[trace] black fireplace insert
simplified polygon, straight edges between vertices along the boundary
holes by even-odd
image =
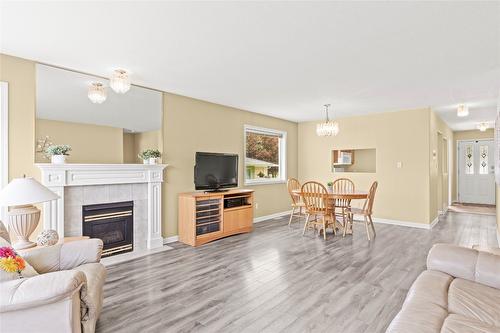
[[[82,206],[82,227],[83,235],[93,238],[100,238],[104,244],[102,257],[108,257],[114,255],[133,251],[133,201],[126,201],[126,202],[86,205]]]

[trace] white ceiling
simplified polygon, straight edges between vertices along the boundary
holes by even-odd
[[[245,2],[34,2],[3,2],[1,10],[1,52],[108,77],[114,68],[121,67],[132,71],[133,83],[295,121],[317,120],[323,117],[322,105],[329,102],[334,105],[337,117],[423,107],[433,107],[457,129],[472,126],[458,124],[450,107],[464,102],[479,103],[496,99],[500,88],[500,2]],[[495,114],[494,104],[481,111],[486,119],[493,121]],[[471,107],[471,120],[477,111]]]
[[[102,79],[87,75],[43,65],[37,65],[37,85],[36,89],[37,93],[37,118],[71,122],[108,126],[127,129],[127,131],[142,132],[161,129],[162,115],[162,94],[157,91],[134,86],[125,94],[117,94],[112,91],[107,80]],[[93,104],[87,97],[88,87],[93,82],[101,82],[107,89],[107,100],[101,104]]]

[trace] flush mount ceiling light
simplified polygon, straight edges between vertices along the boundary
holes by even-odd
[[[335,136],[338,134],[339,130],[339,125],[337,121],[332,121],[329,119],[328,110],[331,105],[329,104],[325,104],[326,121],[317,125],[316,130],[316,134],[319,136]]]
[[[462,104],[458,106],[457,111],[457,116],[460,117],[465,117],[469,115],[469,111],[468,107],[464,104]]]
[[[110,79],[110,87],[117,93],[123,94],[125,93],[130,89],[131,85],[129,77],[129,75],[126,70],[120,69],[116,69],[118,70],[115,70],[111,78]]]
[[[477,126],[477,127],[481,132],[485,132],[489,127],[488,123],[482,122],[483,123],[479,123]]]
[[[102,84],[98,82],[93,82],[89,87],[88,93],[88,97],[92,102],[93,103],[97,104],[101,104],[105,101],[107,96],[105,88]]]

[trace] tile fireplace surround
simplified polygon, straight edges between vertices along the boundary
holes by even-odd
[[[163,247],[161,209],[161,190],[163,179],[163,170],[168,165],[160,164],[154,165],[134,164],[59,164],[39,163],[35,165],[41,170],[43,184],[59,195],[59,199],[43,204],[43,229],[55,229],[61,237],[82,235],[82,205],[127,201],[130,200],[134,201],[134,252],[156,249]],[[126,256],[126,253],[119,256]]]

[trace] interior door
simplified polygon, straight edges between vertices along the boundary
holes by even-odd
[[[473,140],[471,141],[460,141],[458,151],[458,190],[459,188],[458,198],[459,202],[465,203],[488,204],[495,204],[494,155],[494,140]]]

